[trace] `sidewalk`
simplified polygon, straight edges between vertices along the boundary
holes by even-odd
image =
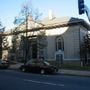
[[[90,76],[90,71],[86,71],[74,70],[63,69],[59,69],[58,73],[61,74],[68,75],[72,75],[85,76]],[[19,64],[10,65],[9,69],[12,70],[18,70],[23,63],[17,63]]]
[[[22,64],[23,66],[23,63],[17,63],[19,64],[14,64],[10,65],[8,69],[13,70],[18,70],[19,69]]]
[[[90,71],[86,71],[74,70],[62,69],[60,69],[59,72],[61,74],[65,74],[72,75],[85,76],[90,76]]]

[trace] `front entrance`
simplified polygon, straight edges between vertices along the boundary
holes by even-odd
[[[55,55],[56,63],[57,67],[62,67],[63,63],[63,52],[60,50],[56,52]]]
[[[61,54],[56,54],[56,58],[57,66],[60,67],[62,66],[63,62],[63,55]]]
[[[32,59],[36,59],[37,57],[37,44],[35,43],[33,44],[32,45]]]

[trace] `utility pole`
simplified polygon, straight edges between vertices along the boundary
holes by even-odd
[[[27,5],[25,8],[25,12],[26,22],[26,36],[25,34],[26,38],[25,43],[26,43],[25,46],[26,44],[25,49],[25,59],[24,57],[25,61],[24,64],[27,62],[28,58],[28,36],[27,38],[28,34],[27,32],[28,30],[28,19],[29,13]]]

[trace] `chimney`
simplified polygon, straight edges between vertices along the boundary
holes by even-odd
[[[51,20],[54,18],[53,12],[50,8],[49,13],[49,17],[48,15],[50,21]]]
[[[33,21],[33,19],[32,15],[29,15],[28,19],[29,21]]]

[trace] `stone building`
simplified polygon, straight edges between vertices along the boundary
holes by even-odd
[[[26,52],[25,53],[26,47],[28,47],[27,54],[28,59],[32,59],[39,58],[43,57],[45,60],[56,60],[60,61],[60,63],[72,61],[81,61],[80,57],[81,45],[84,41],[84,37],[88,34],[88,29],[89,31],[90,27],[84,20],[76,18],[70,17],[72,18],[68,17],[57,18],[55,17],[47,19],[49,18],[47,18],[39,22],[35,22],[30,18],[32,17],[28,18],[28,27],[26,31],[26,26],[25,23],[22,24],[12,30],[12,33],[11,31],[7,33],[6,32],[6,37],[10,38],[11,36],[11,39],[8,39],[8,41],[10,44],[9,49],[14,47],[15,48],[15,52],[13,52],[13,53],[15,57],[14,59],[19,60],[24,60]],[[27,31],[27,39],[26,37],[26,33]],[[26,39],[28,43],[26,45]],[[11,55],[10,53],[7,54]],[[14,41],[13,43],[11,42]]]

